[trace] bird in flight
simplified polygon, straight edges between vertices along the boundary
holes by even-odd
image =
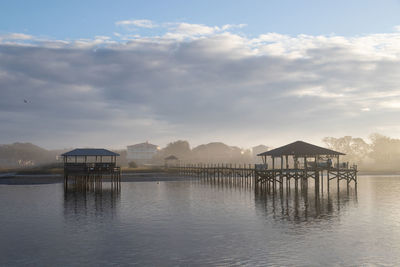
[[[24,103],[28,103],[29,102],[25,99],[24,98]]]

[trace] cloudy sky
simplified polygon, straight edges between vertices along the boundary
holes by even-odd
[[[82,146],[120,148],[146,140],[162,146],[177,139],[187,140],[193,145],[215,141],[246,147],[262,144],[277,146],[297,139],[321,144],[322,137],[347,135],[366,137],[376,132],[400,139],[400,15],[400,1],[332,1],[330,5],[323,1],[262,1],[198,1],[191,3],[184,1],[106,1],[86,1],[84,5],[76,1],[61,4],[54,1],[13,1],[0,4],[0,143],[31,142],[49,148],[78,147]]]

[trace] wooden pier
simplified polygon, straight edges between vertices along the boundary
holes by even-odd
[[[270,191],[273,191],[294,186],[295,188],[308,186],[310,180],[314,180],[315,188],[324,192],[324,179],[326,184],[326,190],[330,192],[330,185],[332,180],[336,180],[337,188],[340,188],[339,183],[342,180],[346,181],[347,190],[352,180],[357,187],[357,170],[355,167],[334,169],[315,168],[306,170],[302,169],[270,169],[266,170],[258,169],[256,165],[245,165],[219,164],[185,164],[187,165],[169,167],[167,171],[177,174],[181,176],[194,177],[208,181],[218,183],[225,183],[234,185],[253,186],[256,188],[264,188]]]
[[[65,189],[67,190],[70,182],[74,183],[74,187],[87,190],[92,190],[101,189],[103,181],[110,181],[112,189],[120,189],[121,174],[120,167],[116,166],[117,158],[119,154],[103,149],[76,149],[69,152],[62,154],[64,161],[64,181]]]
[[[216,183],[226,183],[232,185],[251,186],[255,186],[255,172],[254,165],[248,164],[184,164],[186,165],[172,166],[168,166],[168,171],[180,176],[195,177],[209,182]]]
[[[339,157],[344,153],[338,152],[306,143],[298,140],[297,142],[257,155],[263,158],[263,164],[244,164],[240,165],[234,164],[188,164],[168,167],[168,171],[184,176],[196,177],[200,179],[217,183],[224,183],[243,186],[252,186],[256,189],[274,192],[286,190],[290,190],[291,186],[297,189],[307,190],[310,185],[310,181],[314,181],[314,186],[316,193],[324,193],[324,180],[326,189],[329,195],[331,182],[336,182],[336,187],[339,192],[340,188],[340,182],[345,180],[347,192],[352,181],[357,188],[357,166],[346,163],[340,163]]]

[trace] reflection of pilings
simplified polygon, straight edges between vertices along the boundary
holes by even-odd
[[[211,185],[217,187],[225,188],[229,188],[237,190],[249,190],[254,188],[254,186],[250,179],[245,176],[240,175],[233,172],[227,172],[225,173],[220,173],[219,178],[217,173],[216,172],[215,177],[209,178],[211,177],[206,175],[208,174],[203,175],[197,179],[192,179],[193,183],[207,185]]]
[[[267,193],[272,195],[277,193],[291,195],[292,192],[297,192],[302,195],[306,195],[310,193],[309,189],[311,188],[316,198],[320,198],[324,196],[324,195],[328,196],[332,196],[332,193],[330,191],[324,192],[321,183],[323,177],[321,177],[317,173],[314,179],[314,183],[309,183],[307,179],[295,176],[291,179],[289,179],[285,182],[281,186],[280,190],[275,191],[271,190],[273,186],[272,182],[266,181],[265,183],[258,186],[254,187],[255,191],[259,192],[264,191]],[[357,192],[357,186],[353,186],[353,187],[349,185],[348,190],[340,190],[340,183],[337,187],[336,195],[342,195],[343,191],[348,195],[353,189],[356,194]],[[292,189],[291,184],[295,184]],[[343,181],[343,183],[347,183],[347,181]]]
[[[338,215],[341,209],[351,203],[357,203],[357,189],[349,187],[349,195],[345,189],[336,194],[323,194],[317,190],[303,191],[301,187],[295,188],[286,187],[283,193],[275,194],[270,194],[267,190],[263,190],[259,187],[254,191],[256,206],[268,215],[272,215],[274,218],[279,213],[281,217],[276,219],[303,220],[312,217],[317,218],[315,217],[322,218],[326,215],[336,214]]]
[[[104,183],[101,188],[99,187],[95,187],[88,191],[86,187],[79,184],[71,183],[64,191],[64,212],[67,214],[84,214],[82,215],[101,213],[102,215],[111,213],[107,211],[113,211],[116,207],[120,200],[120,190],[115,187],[111,187],[111,183]]]

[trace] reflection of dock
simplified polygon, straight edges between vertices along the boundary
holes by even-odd
[[[268,190],[266,187],[256,186],[241,181],[241,178],[235,178],[238,180],[226,179],[193,179],[192,182],[197,185],[205,187],[209,187],[216,190],[253,193],[257,211],[261,211],[263,216],[271,216],[275,219],[293,221],[302,221],[317,218],[321,219],[331,217],[337,217],[341,211],[351,204],[357,203],[357,187],[351,187],[347,190],[337,190],[337,183],[332,184],[330,192],[326,190],[315,190],[314,183],[310,183],[306,186],[295,186],[293,179],[289,184],[284,183],[282,190]],[[340,181],[342,188],[345,181]]]
[[[315,190],[309,190],[306,187],[302,188],[291,188],[285,192],[279,191],[273,193],[263,190],[255,190],[255,202],[257,210],[261,211],[266,216],[271,216],[276,219],[280,220],[297,221],[302,221],[315,218],[316,219],[326,219],[330,220],[334,217],[338,216],[342,209],[352,203],[357,203],[357,192],[356,188],[352,188],[348,191],[337,191],[334,193],[323,194]]]
[[[116,188],[120,188],[120,168],[116,166],[117,157],[119,154],[103,149],[75,149],[62,155],[64,159],[64,182],[66,190],[71,182],[72,182],[76,188],[80,188],[90,190],[101,189],[103,181],[110,181],[112,186]]]
[[[64,190],[64,212],[67,214],[83,215],[92,214],[99,214],[99,216],[103,216],[105,214],[113,214],[113,212],[120,201],[120,190],[116,187],[112,187],[110,183],[104,183],[102,187],[94,188],[92,190],[72,184]]]

